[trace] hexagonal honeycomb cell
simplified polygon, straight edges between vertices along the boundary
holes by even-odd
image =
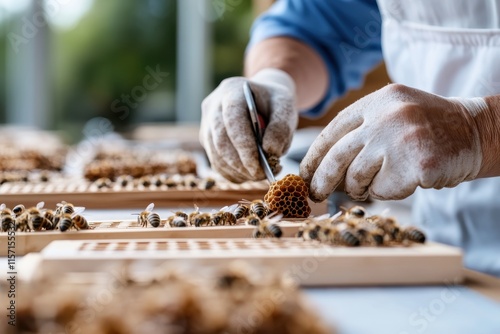
[[[307,200],[308,196],[308,188],[304,181],[299,175],[289,174],[282,179],[271,184],[270,188],[264,198],[265,201],[268,205],[270,210],[276,212],[282,213],[284,218],[305,218],[309,216],[311,211]]]

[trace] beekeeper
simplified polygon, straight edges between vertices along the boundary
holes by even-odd
[[[353,103],[332,120],[315,141],[300,165],[300,174],[310,184],[311,198],[316,201],[324,200],[345,177],[345,190],[354,199],[365,199],[368,195],[381,200],[402,199],[416,192],[413,207],[413,221],[425,230],[429,239],[463,247],[466,267],[500,276],[500,178],[494,177],[500,175],[500,0],[420,0],[416,1],[386,0],[373,1],[367,0],[280,0],[254,23],[245,63],[245,77],[227,78],[202,103],[201,140],[215,169],[232,181],[263,179],[251,128],[246,119],[246,105],[242,88],[243,82],[250,81],[260,110],[267,119],[268,125],[263,141],[263,148],[268,154],[281,156],[288,150],[300,113],[306,116],[319,116],[330,103],[348,90],[361,86],[365,74],[383,59],[393,83]]]

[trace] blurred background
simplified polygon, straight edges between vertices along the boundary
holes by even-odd
[[[200,102],[223,78],[241,74],[243,57],[251,25],[258,6],[251,0],[26,0],[0,0],[0,123],[32,125],[52,130],[62,130],[72,141],[79,140],[84,123],[92,117],[101,116],[110,119],[116,130],[129,130],[133,125],[147,122],[167,122],[198,123],[200,115]]]
[[[103,117],[109,119],[116,131],[129,132],[142,124],[173,124],[198,125],[200,117],[200,103],[224,78],[241,74],[245,48],[249,38],[249,31],[254,18],[272,4],[271,0],[0,0],[0,124],[35,126],[39,128],[59,131],[70,144],[82,139],[84,125],[90,118]],[[325,126],[338,111],[362,96],[388,83],[383,64],[367,77],[365,87],[336,102],[328,114],[319,120],[301,119],[300,127]],[[160,137],[165,130],[149,126],[141,127],[143,136]]]

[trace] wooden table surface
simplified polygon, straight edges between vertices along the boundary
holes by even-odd
[[[463,283],[465,286],[499,303],[500,303],[500,278],[498,278],[481,273],[468,269],[464,269],[465,275],[465,279]]]

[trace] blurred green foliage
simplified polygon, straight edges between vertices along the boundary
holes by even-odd
[[[130,0],[95,1],[89,13],[85,15],[75,28],[70,30],[53,30],[53,54],[51,67],[53,72],[54,105],[56,114],[55,127],[60,128],[70,123],[82,123],[94,116],[108,117],[118,129],[123,129],[134,120],[134,113],[141,111],[141,102],[137,108],[129,108],[131,116],[123,118],[124,114],[112,110],[113,101],[123,99],[122,94],[130,95],[132,88],[142,84],[143,78],[148,74],[146,67],[159,68],[169,74],[154,91],[148,91],[148,99],[154,94],[167,94],[175,90],[176,40],[176,0],[150,0],[142,1]],[[160,107],[163,120],[173,120],[175,100],[163,99]]]
[[[109,118],[118,130],[127,129],[130,125],[140,121],[175,121],[176,48],[177,42],[177,0],[95,0],[89,12],[71,29],[63,29],[49,25],[50,36],[49,40],[50,48],[49,81],[54,117],[51,121],[51,128],[65,130],[78,136],[84,123],[92,117],[101,116]],[[224,10],[213,21],[213,73],[212,88],[216,87],[220,81],[229,76],[242,75],[243,58],[252,20],[252,0],[207,0],[219,11],[221,3]],[[148,72],[146,67],[154,68],[158,67],[169,74],[154,90],[148,92],[147,98],[136,106],[129,108],[130,116],[122,119],[123,114],[113,111],[112,105],[117,99],[120,105],[124,105],[123,95],[130,95],[134,87],[140,86]],[[0,75],[0,122],[5,122],[5,75]],[[5,67],[6,29],[0,29],[0,66]],[[9,20],[20,20],[21,14]],[[2,67],[0,73],[5,73]]]
[[[214,53],[213,57],[214,61],[214,66],[213,89],[224,79],[228,77],[241,75],[243,68],[243,62],[246,45],[249,39],[249,31],[254,18],[252,8],[252,0],[228,0],[226,3],[226,9],[219,19],[214,22]],[[214,4],[219,1],[225,0],[209,0]]]

